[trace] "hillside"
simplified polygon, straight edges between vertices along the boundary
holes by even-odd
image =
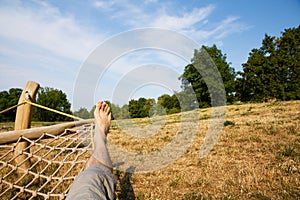
[[[300,199],[300,131],[299,127],[300,117],[300,101],[291,101],[289,102],[279,102],[255,104],[231,105],[227,107],[225,125],[218,142],[207,157],[199,159],[199,151],[210,120],[210,109],[200,109],[200,128],[194,139],[192,144],[178,160],[159,171],[144,173],[125,174],[121,172],[116,173],[119,177],[118,193],[119,199],[131,199],[127,196],[138,199]],[[113,126],[109,138],[114,144],[133,152],[147,153],[162,147],[169,143],[176,134],[180,116],[176,114],[167,117],[165,126],[157,135],[142,139],[138,139],[123,133],[117,126]],[[149,119],[138,119],[137,124],[149,124]],[[196,124],[192,122],[188,122],[192,126]]]
[[[274,102],[266,103],[233,105],[227,106],[223,129],[217,143],[206,157],[200,158],[199,153],[209,126],[212,121],[210,108],[164,116],[158,116],[151,118],[113,121],[108,139],[109,143],[124,150],[124,154],[117,154],[111,149],[112,158],[116,166],[114,173],[117,178],[117,193],[118,199],[247,199],[300,199],[300,114],[300,101],[289,101],[287,102]],[[48,149],[43,149],[37,154],[51,160],[55,157],[57,161],[65,159],[72,161],[63,166],[59,164],[42,162],[33,167],[32,171],[40,172],[43,168],[43,174],[52,173],[59,168],[55,176],[61,176],[71,169],[69,176],[76,176],[90,153],[81,154],[68,148],[65,152],[55,151],[48,153]],[[0,191],[5,191],[8,187],[2,180],[10,180],[13,184],[17,179],[20,184],[28,184],[33,175],[23,179],[18,180],[17,173],[11,171],[10,167],[1,164],[2,169],[0,173],[1,178]],[[84,147],[85,143],[79,144],[77,136],[69,135],[72,140],[58,139],[52,143],[51,137],[40,142],[44,144],[54,143],[53,147],[66,145],[70,148],[75,147]],[[133,165],[126,166],[127,152],[136,153],[137,161],[141,161],[145,170]],[[179,148],[163,150],[175,141],[177,137],[191,141],[191,145],[185,146],[179,142]],[[6,154],[8,148],[4,145],[0,152],[0,157],[4,156],[2,161],[13,163],[11,159],[13,153]],[[62,194],[72,182],[71,179],[66,181],[54,191],[58,194]],[[30,187],[37,190],[48,180],[39,178]],[[162,158],[165,152],[169,153],[164,159],[160,159],[161,163],[156,162],[152,152],[159,152]],[[7,192],[2,198],[9,199],[15,195],[17,190]],[[51,181],[43,190],[47,195],[48,188],[52,189],[56,181]],[[72,168],[73,159],[79,155],[82,161]],[[1,126],[12,129],[13,123],[6,124],[2,123]],[[50,125],[46,123],[33,123],[33,126]],[[154,170],[158,163],[165,166],[158,170]],[[174,162],[165,163],[168,158],[176,158]],[[18,197],[27,198],[32,194],[28,193]],[[150,155],[144,160],[138,160],[144,155]],[[194,137],[188,138],[191,134],[196,129]],[[183,153],[178,153],[178,149],[183,149]],[[37,162],[37,158],[32,159],[32,163]],[[122,167],[127,171],[121,171]],[[174,156],[177,151],[178,157]],[[36,150],[38,146],[31,149]],[[200,115],[197,120],[196,115]]]

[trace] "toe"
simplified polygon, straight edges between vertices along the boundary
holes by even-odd
[[[102,108],[100,107],[104,104],[103,103],[102,101],[99,101],[96,106],[98,108]]]
[[[103,111],[105,111],[107,106],[107,103],[103,102],[101,109]]]
[[[110,113],[110,108],[111,107],[107,106],[106,113]]]
[[[98,114],[103,104],[102,100],[101,102],[100,100],[96,105],[96,107],[94,113],[94,114]]]
[[[102,105],[101,110],[104,111],[105,111],[107,104],[106,102],[102,102]]]

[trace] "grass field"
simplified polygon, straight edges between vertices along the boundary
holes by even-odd
[[[198,154],[210,120],[210,109],[201,109],[200,115],[201,121],[201,126],[192,144],[178,160],[170,165],[158,171],[146,173],[118,173],[119,179],[118,193],[119,199],[219,199],[300,199],[300,102],[295,100],[290,102],[281,102],[254,104],[233,105],[227,106],[225,125],[218,142],[207,157],[200,159]],[[159,134],[148,139],[138,140],[122,133],[117,127],[112,129],[109,138],[112,142],[132,151],[145,153],[163,146],[170,142],[175,135],[178,124],[178,114],[168,116],[166,126]],[[147,122],[147,119],[139,119],[139,123]]]
[[[181,114],[170,115],[165,118],[157,117],[150,119],[146,118],[134,120],[138,126],[133,129],[128,128],[125,132],[134,131],[150,134],[151,129],[142,129],[147,125],[154,124],[164,119],[164,126],[154,135],[144,138],[138,138],[127,134],[117,125],[125,121],[113,121],[108,140],[112,143],[127,151],[144,154],[157,150],[165,146],[175,138],[181,124],[185,123],[192,129],[199,127],[198,131],[191,145],[176,161],[157,171],[142,173],[125,173],[116,169],[114,172],[118,181],[117,190],[118,199],[184,199],[189,200],[196,199],[300,199],[300,101],[291,101],[287,102],[280,102],[233,105],[227,106],[224,128],[218,142],[208,156],[200,158],[198,154],[210,122],[211,109],[199,109],[201,122],[190,120],[180,121]],[[32,124],[38,126],[47,124]],[[6,127],[11,125],[0,124]]]

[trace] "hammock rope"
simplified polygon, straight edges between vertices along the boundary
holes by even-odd
[[[23,102],[16,105],[10,107],[1,111],[0,110],[0,114],[7,112],[15,108],[24,104],[28,104],[32,105],[36,107],[42,108],[42,109],[62,115],[78,120],[82,120],[82,118],[69,114],[53,109],[39,104],[33,102],[27,99],[23,99],[25,100]]]
[[[67,129],[61,133],[53,135],[46,132],[41,133],[40,137],[36,139],[31,139],[21,135],[18,140],[14,143],[0,145],[0,199],[38,199],[42,198],[47,199],[64,199],[72,183],[79,172],[83,170],[86,160],[89,158],[94,147],[93,141],[94,125],[83,121],[86,125],[82,125],[71,132]],[[30,101],[30,98],[26,98],[23,102],[0,111],[0,115],[22,105],[27,104],[78,120],[83,120],[82,118],[53,109]],[[29,142],[29,146],[15,154],[16,146],[20,143],[25,141]],[[25,155],[26,159],[22,162],[17,164],[16,160],[20,155]],[[22,164],[29,160],[32,165],[27,169],[22,167]]]
[[[63,199],[65,198],[70,186],[80,171],[82,171],[86,161],[90,156],[92,148],[92,138],[90,138],[90,132],[93,132],[94,125],[85,125],[85,126],[71,134],[66,130],[62,133],[58,135],[52,135],[44,132],[40,137],[34,140],[21,136],[16,143],[8,145],[0,145],[0,199],[35,199],[41,197],[45,199]],[[28,169],[22,168],[22,163],[16,164],[15,159],[21,155],[26,155],[26,158],[23,163],[30,159],[31,165]],[[30,143],[28,147],[16,155],[14,154],[16,146],[22,141],[26,141]],[[30,151],[25,151],[30,148]]]

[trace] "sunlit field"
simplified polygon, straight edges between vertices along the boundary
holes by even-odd
[[[200,109],[200,128],[192,144],[176,162],[158,171],[146,173],[138,173],[130,174],[118,173],[118,199],[245,199],[300,199],[300,193],[300,102],[295,100],[290,102],[280,102],[253,104],[231,105],[227,107],[223,131],[218,142],[207,157],[200,159],[198,154],[210,121],[210,109]],[[178,128],[180,114],[168,116],[165,128],[155,136],[139,140],[122,133],[117,127],[112,127],[109,138],[113,143],[131,151],[145,153],[162,147],[172,140]],[[138,123],[147,123],[147,119],[138,119]],[[183,122],[194,126],[196,122]]]
[[[211,152],[204,158],[199,158],[199,152],[210,122],[211,108],[199,109],[200,121],[191,120],[181,121],[181,114],[175,114],[164,117],[158,116],[150,119],[146,118],[133,120],[138,127],[134,128],[127,127],[126,131],[142,131],[144,126],[154,124],[164,119],[164,126],[155,134],[145,138],[137,138],[124,132],[124,128],[117,125],[127,121],[113,121],[108,138],[110,142],[127,151],[144,154],[160,149],[172,141],[178,132],[180,125],[184,123],[192,128],[200,127],[190,147],[174,162],[160,170],[143,173],[126,173],[117,169],[113,170],[117,180],[117,199],[220,199],[300,199],[300,101],[291,101],[287,102],[277,102],[233,105],[227,106],[222,134]],[[1,123],[2,131],[13,128],[13,124]],[[32,126],[51,125],[44,123],[33,123]]]

